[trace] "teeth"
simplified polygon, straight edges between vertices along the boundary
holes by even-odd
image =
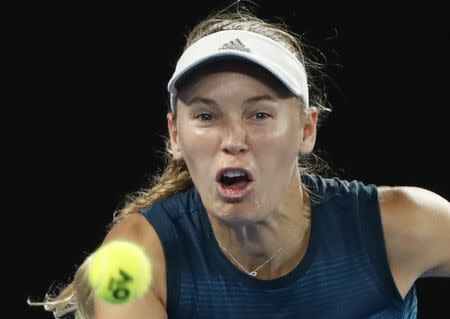
[[[230,170],[232,171],[228,171],[223,174],[224,177],[229,177],[229,178],[242,176],[246,176],[246,174],[238,170]]]

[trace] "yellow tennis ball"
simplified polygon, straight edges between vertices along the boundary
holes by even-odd
[[[121,240],[116,240],[107,243],[97,249],[92,256],[92,259],[88,267],[88,280],[96,296],[101,299],[114,304],[122,304],[130,302],[144,295],[151,284],[152,278],[152,266],[150,260],[142,247],[129,241]]]

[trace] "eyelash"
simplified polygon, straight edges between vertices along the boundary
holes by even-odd
[[[206,120],[201,119],[205,116],[209,116],[211,118],[213,117],[212,114],[208,113],[202,113],[197,115],[193,118],[198,119],[203,122],[208,121]]]
[[[211,121],[213,115],[209,113],[202,113],[200,114],[199,114],[194,117],[196,119],[198,119],[203,122],[209,121],[204,119],[205,116],[209,116]],[[257,112],[252,115],[253,117],[259,115],[264,115],[264,118],[257,118],[257,120],[263,120],[271,117],[272,116],[268,113],[264,112]]]
[[[254,116],[260,114],[264,115],[264,118],[262,119],[266,119],[271,117],[272,116],[268,113],[264,112],[256,112],[256,113],[252,115]],[[260,119],[262,120],[261,117]]]

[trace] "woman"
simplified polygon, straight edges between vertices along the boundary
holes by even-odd
[[[416,318],[417,302],[414,286],[415,279],[425,275],[446,276],[450,275],[450,203],[440,196],[424,189],[409,187],[384,187],[333,178],[325,178],[307,172],[302,163],[314,149],[319,115],[325,110],[307,77],[312,65],[304,55],[300,39],[279,25],[262,21],[248,12],[219,12],[209,17],[192,30],[187,40],[186,47],[168,84],[171,102],[167,120],[170,138],[167,167],[150,188],[141,192],[120,211],[103,243],[118,239],[127,239],[144,247],[154,266],[152,287],[143,297],[127,305],[112,305],[93,297],[85,276],[89,258],[79,268],[73,281],[57,296],[42,303],[57,317],[72,311],[80,318],[337,318]]]

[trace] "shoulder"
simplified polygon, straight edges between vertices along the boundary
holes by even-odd
[[[105,238],[105,242],[112,240],[122,239],[134,241],[148,249],[153,255],[155,251],[162,246],[157,235],[153,227],[152,226],[142,213],[135,213],[127,216],[112,226],[108,232]]]
[[[185,214],[196,210],[200,207],[201,203],[200,197],[197,190],[193,187],[186,190],[176,193],[166,198],[155,201],[152,205],[147,207],[142,210],[143,215],[152,223],[158,223],[159,218],[167,218],[175,220],[181,217]]]
[[[367,183],[357,180],[349,180],[338,177],[327,177],[311,174],[304,174],[302,177],[302,181],[308,190],[314,203],[322,203],[332,199],[335,200],[348,200],[359,201],[365,205],[365,199],[370,198],[377,200],[377,189],[376,185]]]
[[[425,273],[440,273],[450,271],[447,267],[450,260],[450,254],[448,248],[450,241],[450,203],[442,197],[435,193],[423,188],[402,186],[394,187],[378,186],[380,210],[388,257],[391,265],[412,277],[417,278]]]
[[[135,243],[143,247],[152,262],[153,274],[152,293],[160,300],[162,304],[165,304],[166,294],[166,268],[164,254],[161,242],[156,232],[152,226],[142,213],[136,213],[128,216],[113,225],[105,237],[103,244],[113,240],[127,240]]]

